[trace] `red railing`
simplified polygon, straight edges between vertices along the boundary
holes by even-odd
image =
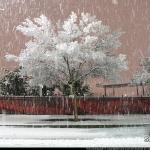
[[[2,112],[2,110],[6,110],[7,113],[28,114],[37,114],[41,115],[56,114],[60,115],[61,114],[73,114],[73,108],[74,108],[73,104],[73,99],[68,97],[17,97],[4,96],[0,97],[0,112]],[[124,114],[128,114],[126,113],[135,114],[141,114],[150,113],[150,97],[78,97],[77,99],[78,113],[81,114],[119,114],[117,113]]]

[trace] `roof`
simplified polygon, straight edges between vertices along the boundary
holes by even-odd
[[[116,84],[98,84],[95,86],[100,87],[105,87],[109,88],[118,87],[125,87],[129,85],[129,83],[120,83]]]
[[[115,84],[98,84],[95,86],[100,87],[106,88],[104,87],[109,88],[114,88],[127,87],[141,86],[142,86],[142,84],[138,84],[126,83],[119,83]],[[143,84],[146,85],[150,85],[150,83],[146,83],[148,84]]]

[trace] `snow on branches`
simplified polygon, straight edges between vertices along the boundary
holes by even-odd
[[[127,63],[126,56],[122,54],[116,55],[113,51],[121,46],[119,39],[123,32],[115,31],[117,32],[111,32],[109,27],[101,23],[103,22],[99,20],[94,16],[92,16],[88,13],[83,13],[79,16],[73,11],[68,18],[63,22],[58,25],[53,25],[49,19],[46,16],[42,15],[40,17],[33,20],[27,19],[21,25],[17,26],[17,30],[21,32],[26,36],[32,38],[26,44],[26,48],[21,50],[20,54],[17,59],[13,57],[18,61],[20,66],[22,66],[22,74],[27,76],[31,76],[30,84],[33,85],[44,84],[42,85],[58,84],[56,83],[72,85],[76,82],[84,79],[88,76],[99,76],[110,79],[115,79],[121,70],[127,69]],[[12,57],[7,55],[7,58],[14,58]]]

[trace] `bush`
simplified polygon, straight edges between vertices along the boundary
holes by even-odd
[[[1,88],[0,93],[2,95],[26,95],[26,89],[28,85],[26,79],[25,81],[23,77],[21,77],[20,73],[20,69],[21,68],[17,69],[14,71],[9,71],[0,81],[0,90]]]

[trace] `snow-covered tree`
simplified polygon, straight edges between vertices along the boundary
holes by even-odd
[[[18,62],[21,67],[22,65],[22,75],[31,76],[30,84],[33,85],[48,85],[59,84],[60,86],[64,85],[68,85],[70,88],[70,95],[76,96],[75,85],[78,81],[83,81],[89,76],[99,76],[107,79],[114,80],[118,79],[119,72],[127,68],[126,55],[121,54],[117,55],[113,51],[121,46],[119,39],[122,34],[123,33],[118,31],[112,32],[109,27],[105,25],[99,20],[94,16],[87,13],[82,13],[78,17],[76,13],[72,12],[68,18],[63,22],[56,25],[52,25],[51,21],[47,19],[47,17],[42,14],[39,18],[35,18],[33,22],[29,19],[26,19],[22,24],[17,27],[17,30],[22,32],[26,36],[32,39],[26,43],[26,47],[21,52],[19,56],[7,55],[5,57],[9,60],[13,59]],[[74,112],[75,116],[75,119],[77,119],[77,113],[76,98],[75,101],[75,108]]]
[[[133,81],[131,82],[138,84],[143,84],[150,83],[150,57],[144,57],[141,61],[140,65],[141,63],[141,68],[133,77]]]

